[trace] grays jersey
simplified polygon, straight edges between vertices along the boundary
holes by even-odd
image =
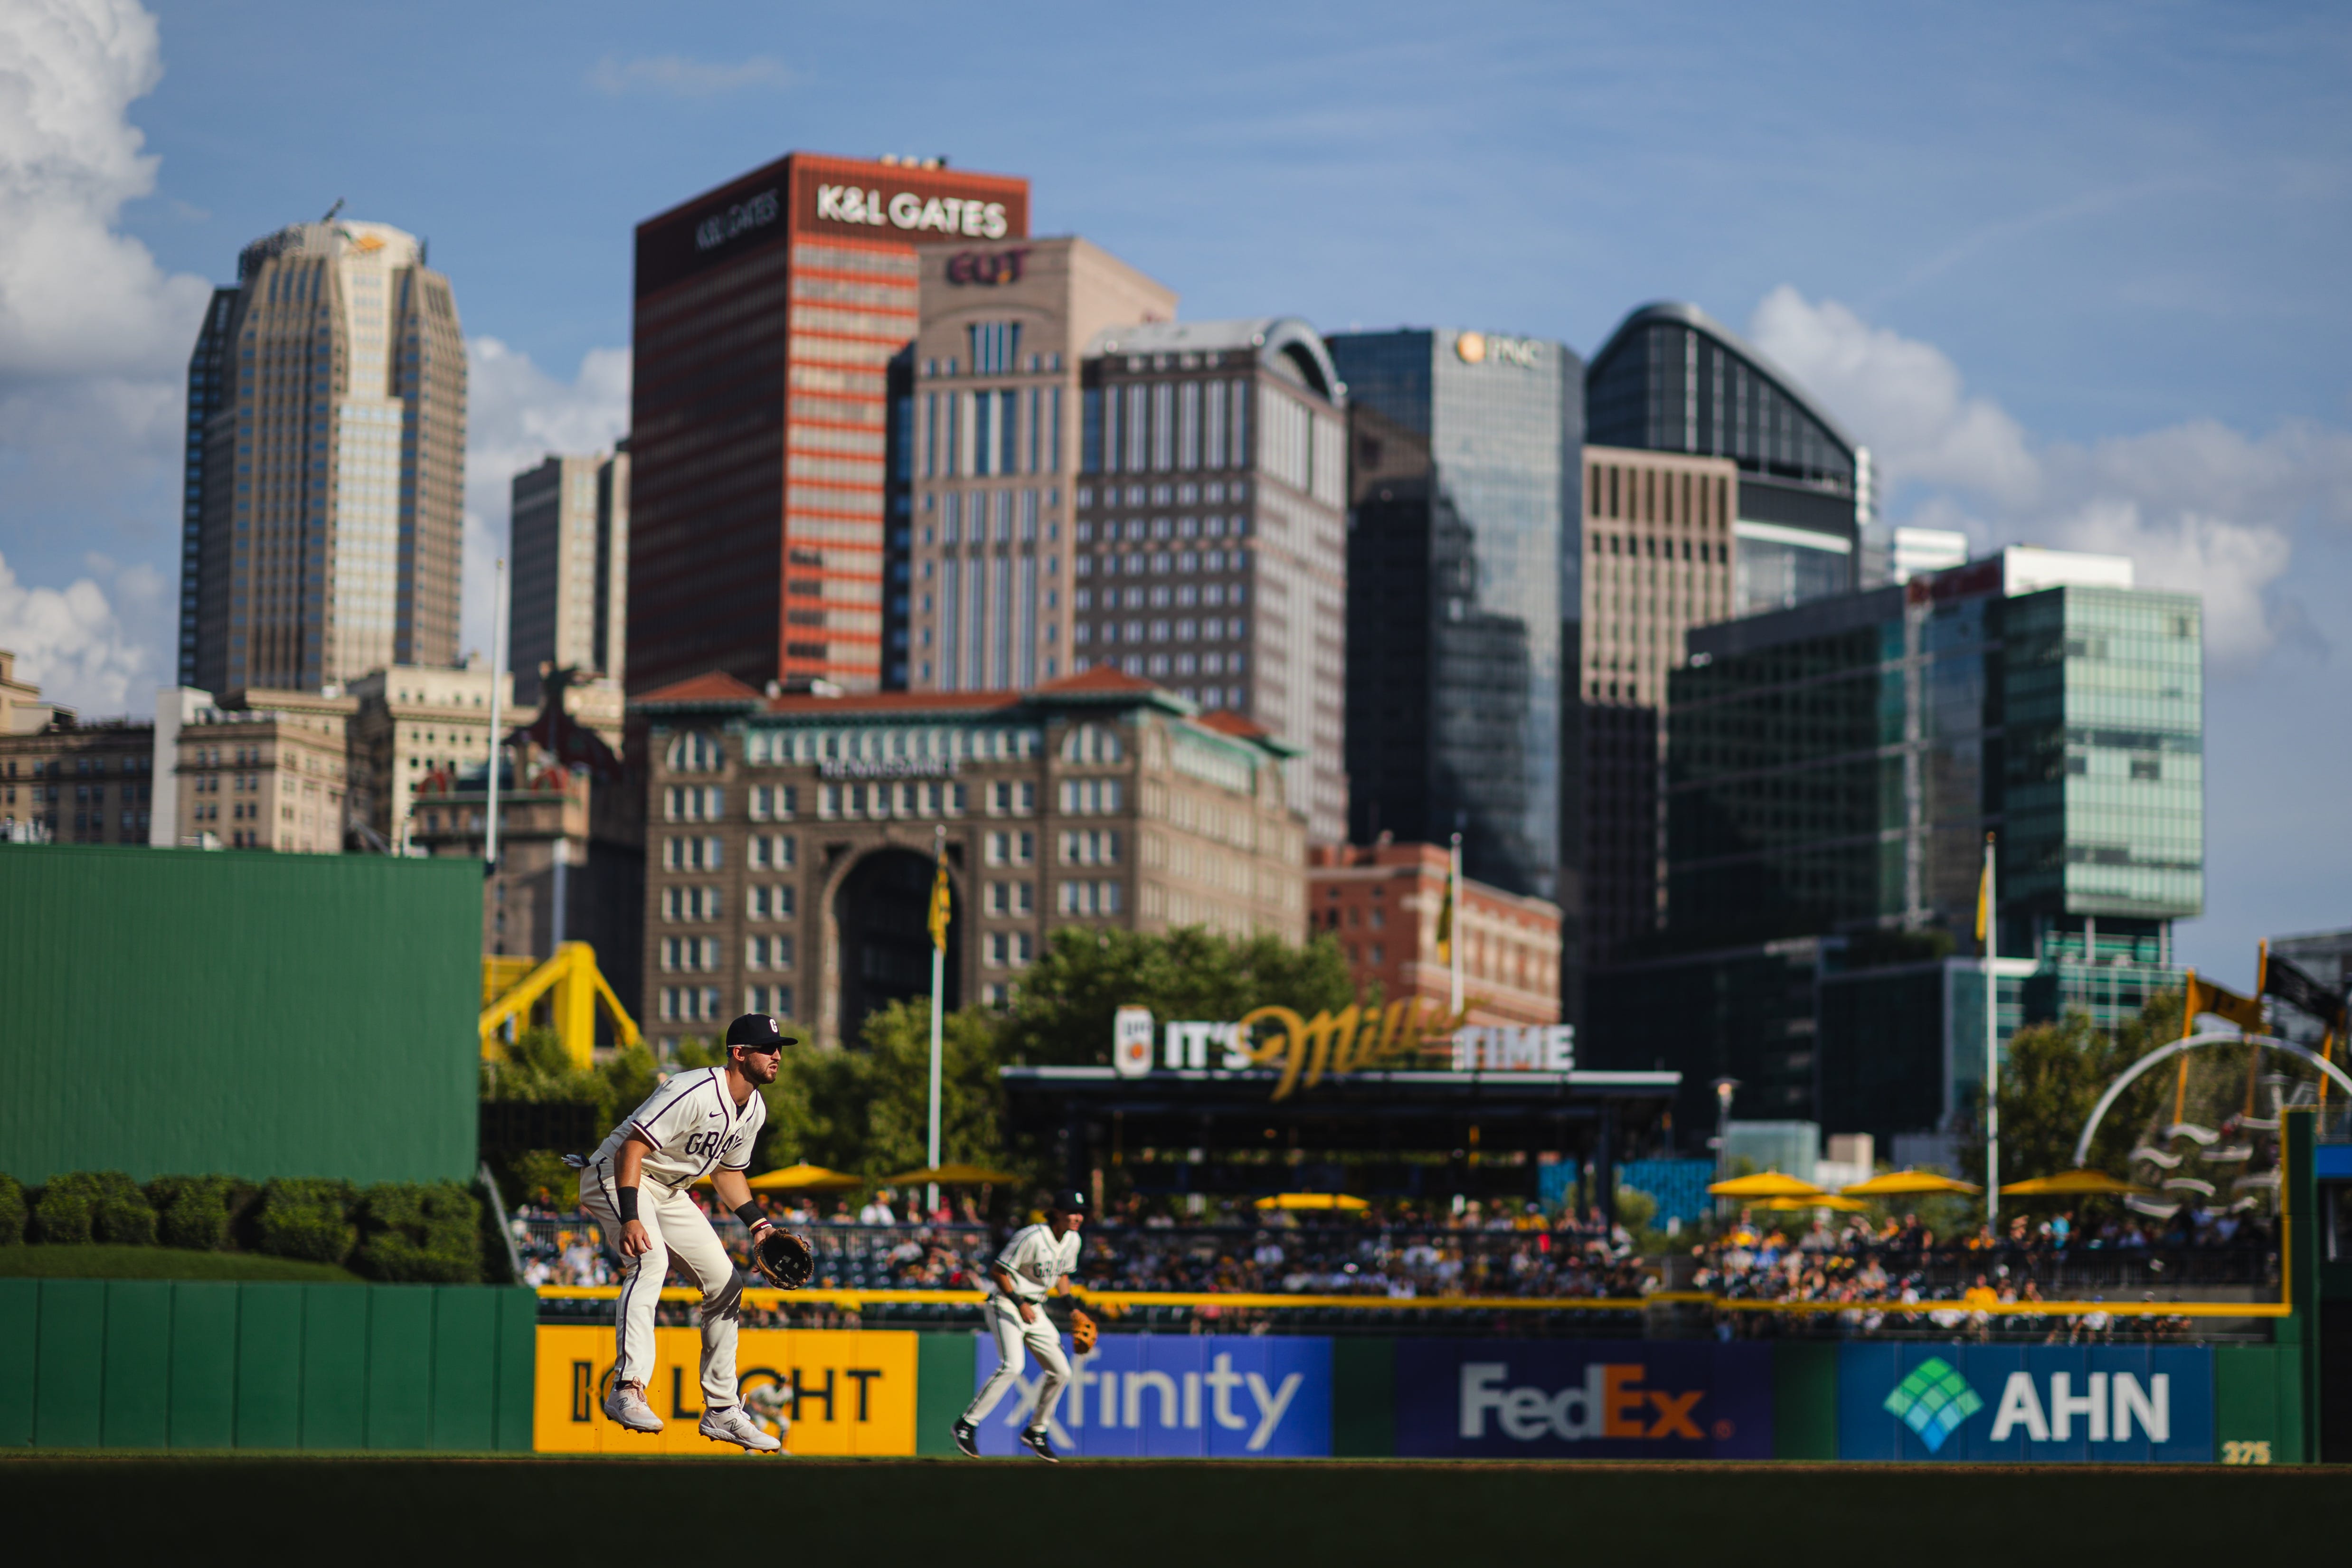
[[[764,1122],[764,1101],[755,1089],[740,1108],[733,1103],[723,1068],[711,1068],[680,1075],[661,1086],[614,1130],[593,1154],[591,1164],[608,1171],[623,1142],[634,1132],[651,1145],[642,1163],[643,1179],[674,1189],[685,1187],[715,1168],[747,1170],[754,1142]]]
[[[1048,1224],[1032,1224],[1014,1234],[996,1259],[995,1266],[1012,1277],[1016,1299],[1035,1302],[1045,1300],[1057,1280],[1073,1273],[1080,1258],[1080,1232],[1074,1228],[1056,1241]],[[991,1293],[997,1291],[993,1272],[989,1275]]]

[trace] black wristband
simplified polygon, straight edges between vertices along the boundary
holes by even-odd
[[[736,1215],[748,1228],[755,1226],[763,1221],[765,1217],[756,1198],[738,1206],[733,1212]]]
[[[624,1185],[617,1188],[617,1209],[619,1216],[625,1224],[638,1220],[638,1187]]]

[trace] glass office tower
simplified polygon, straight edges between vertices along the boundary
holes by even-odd
[[[1801,384],[1728,329],[1689,303],[1656,302],[1633,310],[1592,359],[1585,379],[1591,445],[1728,458],[1739,468],[1734,564],[1736,613],[1753,614],[1845,592],[1859,585],[1855,572],[1861,524],[1871,518],[1869,455]]]
[[[2078,1009],[2111,1027],[2180,976],[2171,964],[2170,923],[2202,911],[2200,610],[2195,595],[2133,588],[2129,561],[2014,547],[1995,557],[1891,586],[1693,631],[1687,668],[1672,677],[1666,783],[1666,942],[1680,951],[1596,977],[1587,1050],[1595,1066],[1653,1066],[1660,1047],[1699,1082],[1725,1073],[1752,1086],[1776,1115],[1817,1118],[1832,1130],[1895,1133],[1949,1126],[1980,1079],[1983,993],[1974,925],[1985,834],[1998,836],[1998,1033]],[[1733,1017],[1706,1031],[1657,1026],[1762,956],[1802,950],[1812,1016],[1765,1037]]]
[[[1559,871],[1561,623],[1574,601],[1575,567],[1582,363],[1562,344],[1448,329],[1340,334],[1327,340],[1349,398],[1352,446],[1346,677],[1351,838],[1440,842],[1463,832],[1465,874],[1507,890],[1571,903]]]

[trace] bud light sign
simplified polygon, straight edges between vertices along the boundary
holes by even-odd
[[[1396,1451],[1400,1457],[1476,1458],[1769,1458],[1772,1453],[1772,1365],[1769,1343],[1409,1340],[1397,1342],[1395,1362]]]

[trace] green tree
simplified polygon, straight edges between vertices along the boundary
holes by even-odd
[[[1260,1005],[1281,1004],[1309,1016],[1319,1009],[1339,1010],[1357,999],[1345,953],[1329,935],[1320,935],[1297,948],[1268,933],[1237,940],[1190,926],[1160,935],[1074,927],[1054,932],[1043,955],[1025,975],[1005,1022],[1006,1060],[1034,1065],[1099,1065],[1109,1061],[1115,1012],[1122,1005],[1146,1005],[1159,1021],[1177,1019],[1232,1022]]]
[[[763,1163],[772,1166],[802,1160],[875,1178],[927,1163],[929,1062],[929,1001],[901,1001],[867,1016],[856,1047],[829,1050],[805,1045],[787,1050],[777,1080],[763,1090],[772,1136],[763,1142]],[[996,1070],[1003,1061],[1001,1019],[982,1007],[966,1007],[945,1016],[942,1031],[942,1159],[993,1166],[1006,1160],[1003,1096]]]
[[[2150,999],[2140,1015],[2110,1034],[2096,1029],[2087,1016],[2076,1012],[2055,1023],[2020,1028],[2008,1044],[2000,1086],[2002,1182],[2048,1175],[2074,1167],[2074,1148],[2095,1104],[2115,1079],[2144,1054],[2179,1035],[2181,994],[2168,991]],[[2128,1155],[2161,1102],[2168,1110],[2173,1079],[2168,1068],[2158,1068],[2136,1082],[2105,1117],[2089,1152],[2088,1167],[2119,1176],[2128,1175]],[[1983,1181],[1985,1155],[1980,1100],[1974,1131],[1961,1148],[1962,1173],[1969,1181]]]

